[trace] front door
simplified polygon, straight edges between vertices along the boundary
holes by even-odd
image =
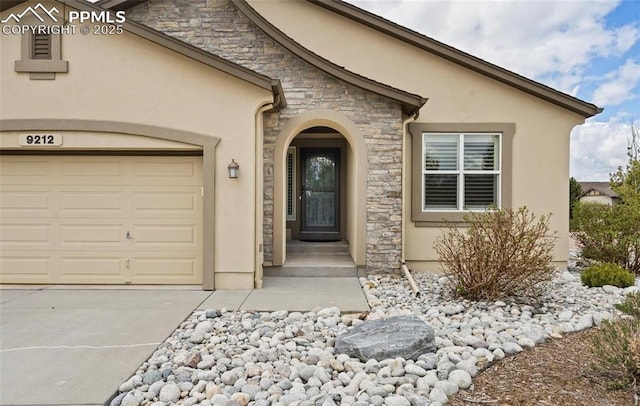
[[[340,239],[339,220],[339,157],[340,149],[302,149],[302,189],[301,194],[302,216],[300,240],[315,241],[335,241]]]

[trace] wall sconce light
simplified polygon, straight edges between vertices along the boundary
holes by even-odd
[[[240,167],[238,163],[237,164],[233,158],[232,161],[228,166],[229,176],[229,178],[238,178],[238,174],[239,168]]]

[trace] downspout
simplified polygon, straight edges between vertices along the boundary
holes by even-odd
[[[419,109],[416,109],[415,112],[403,121],[403,132],[402,155],[402,160],[403,164],[402,169],[402,176],[401,180],[402,184],[402,189],[401,216],[402,220],[401,229],[401,269],[404,275],[407,279],[412,290],[417,298],[420,294],[419,289],[408,269],[405,262],[405,226],[406,214],[405,203],[406,191],[405,184],[407,176],[406,174],[407,168],[407,163],[405,159],[406,155],[406,147],[409,135],[408,128],[409,123],[415,121],[419,115]]]
[[[264,153],[263,148],[264,127],[263,120],[263,113],[276,108],[280,103],[280,96],[276,95],[273,102],[269,102],[261,104],[256,112],[255,119],[256,126],[255,133],[255,194],[254,198],[255,206],[254,221],[255,225],[254,264],[255,273],[254,274],[254,289],[260,289],[263,287],[263,260],[264,256],[263,231],[263,204],[257,204],[263,201],[263,157]]]

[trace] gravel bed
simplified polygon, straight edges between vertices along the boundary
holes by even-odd
[[[366,314],[342,314],[338,308],[317,309],[307,313],[280,311],[270,313],[248,312],[231,312],[215,309],[194,312],[119,389],[121,393],[111,401],[111,406],[226,405],[382,405],[395,406],[424,405],[438,406],[446,403],[449,396],[472,385],[472,379],[480,370],[505,357],[570,332],[584,330],[616,316],[615,304],[621,302],[625,294],[640,290],[640,278],[634,287],[623,289],[612,287],[588,288],[581,285],[578,274],[565,271],[547,285],[537,299],[517,298],[492,302],[474,302],[453,298],[448,278],[435,274],[414,274],[421,293],[416,298],[405,279],[392,276],[372,276],[360,279],[372,309]],[[417,315],[434,328],[437,352],[422,355],[415,361],[400,358],[365,362],[334,351],[335,337],[365,319],[379,319],[397,315]]]

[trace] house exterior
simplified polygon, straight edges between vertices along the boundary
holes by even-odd
[[[461,222],[467,210],[484,210],[487,206],[528,207],[537,214],[552,213],[551,228],[559,233],[553,261],[565,267],[568,253],[568,220],[569,134],[572,128],[599,112],[599,108],[481,60],[338,0],[157,0],[141,1],[103,0],[94,5],[76,0],[2,2],[0,165],[2,247],[0,281],[4,283],[119,284],[201,284],[204,289],[244,289],[262,286],[263,269],[287,264],[287,246],[292,240],[347,241],[350,258],[364,273],[396,272],[404,261],[412,270],[431,271],[440,269],[432,244],[447,221]],[[68,28],[48,36],[13,29],[47,9]],[[229,164],[239,164],[238,177],[230,177]],[[56,20],[34,25],[60,26]]]
[[[593,203],[609,205],[615,204],[619,201],[619,197],[616,192],[612,190],[610,182],[579,182],[583,192],[578,197],[578,201],[585,203]]]

